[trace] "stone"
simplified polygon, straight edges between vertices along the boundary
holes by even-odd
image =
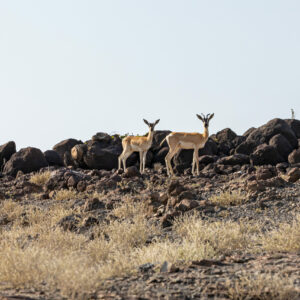
[[[288,162],[291,164],[300,163],[300,148],[294,150],[289,154],[288,158]]]
[[[293,183],[299,180],[300,178],[300,168],[299,168],[295,167],[297,168],[292,168],[292,169],[288,171],[287,175],[287,179],[288,181]]]
[[[284,160],[280,155],[276,149],[272,146],[265,144],[261,144],[263,145],[258,146],[254,153],[251,154],[250,157],[251,164],[256,165],[269,165],[267,164],[275,165],[278,163],[283,162]]]
[[[32,147],[28,147],[20,150],[12,155],[8,162],[5,164],[3,172],[8,175],[15,176],[17,176],[16,175],[18,171],[22,171],[24,173],[28,173],[32,172],[37,171],[42,168],[48,166],[48,164],[43,153],[39,149]]]

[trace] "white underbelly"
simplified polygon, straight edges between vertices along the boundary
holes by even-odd
[[[185,142],[180,142],[180,145],[182,149],[195,149],[196,147],[197,146],[193,143]],[[204,147],[204,144],[199,145],[199,146],[197,145],[198,150],[199,149],[200,149]]]
[[[195,148],[195,144],[194,143],[184,142],[180,142],[180,145],[182,149],[194,149]]]
[[[133,145],[132,144],[131,148],[133,152],[135,152],[144,151],[145,149],[144,150],[141,148],[137,146]]]

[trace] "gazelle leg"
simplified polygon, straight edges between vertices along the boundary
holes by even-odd
[[[118,170],[119,170],[123,167],[121,165],[122,163],[123,151],[120,156],[118,158]]]
[[[192,173],[194,176],[195,164],[195,158],[193,153],[192,167]]]
[[[146,159],[147,151],[144,151],[143,156],[143,169],[142,173],[146,172],[145,171],[145,169]]]
[[[129,156],[134,152],[131,151],[129,152],[128,152],[123,155],[123,160],[122,158],[124,169],[125,172],[126,170],[126,161]]]
[[[167,171],[169,168],[168,176],[171,177],[169,176],[174,176],[174,172],[171,164],[171,161],[175,154],[180,150],[180,146],[178,144],[174,149],[170,151],[170,149],[165,159],[167,167]]]
[[[197,165],[197,158],[198,160],[197,153],[197,149],[194,149],[193,156],[192,170],[192,174],[195,175],[195,169]]]
[[[196,160],[197,174],[199,177],[199,149],[196,149],[195,152],[196,152],[195,157]]]
[[[139,151],[140,161],[140,173],[142,173],[143,167],[143,151]]]

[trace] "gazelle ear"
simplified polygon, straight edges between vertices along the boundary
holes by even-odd
[[[160,119],[159,119],[155,121],[154,125],[157,125],[159,123]]]
[[[197,113],[196,116],[203,122],[204,122],[203,118],[199,115]]]
[[[143,120],[147,126],[150,126],[149,122],[147,120],[143,119]]]
[[[214,113],[209,117],[208,121],[209,121],[214,117]]]

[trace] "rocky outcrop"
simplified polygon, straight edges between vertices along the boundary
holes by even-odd
[[[0,170],[6,161],[7,162],[10,158],[16,151],[16,145],[14,141],[10,141],[0,146]]]
[[[266,164],[276,165],[276,164],[284,161],[284,160],[280,155],[276,149],[275,147],[265,144],[261,144],[263,145],[258,146],[254,153],[250,155],[250,160],[253,165],[268,165]]]
[[[44,152],[44,155],[49,166],[63,166],[63,161],[60,156],[56,151],[52,150],[48,150]]]
[[[289,154],[288,158],[288,162],[291,164],[293,164],[300,163],[300,148],[294,150]]]
[[[289,153],[293,152],[293,148],[289,142],[285,137],[285,136],[281,134],[277,134],[270,139],[269,144],[270,145],[274,147],[285,161],[287,160]]]
[[[5,165],[3,170],[5,174],[9,175],[16,176],[16,175],[18,171],[22,171],[23,173],[27,173],[35,171],[37,171],[42,168],[48,166],[47,160],[46,159],[43,153],[39,149],[32,147],[26,147],[28,148],[24,148],[13,154],[9,160]]]
[[[53,145],[53,150],[57,152],[60,156],[63,161],[64,159],[64,155],[67,151],[68,154],[74,146],[78,144],[82,144],[82,141],[70,138],[71,139],[67,139],[60,142],[54,146]]]
[[[300,120],[292,119],[289,119],[285,120],[290,127],[291,128],[298,139],[300,138]]]

